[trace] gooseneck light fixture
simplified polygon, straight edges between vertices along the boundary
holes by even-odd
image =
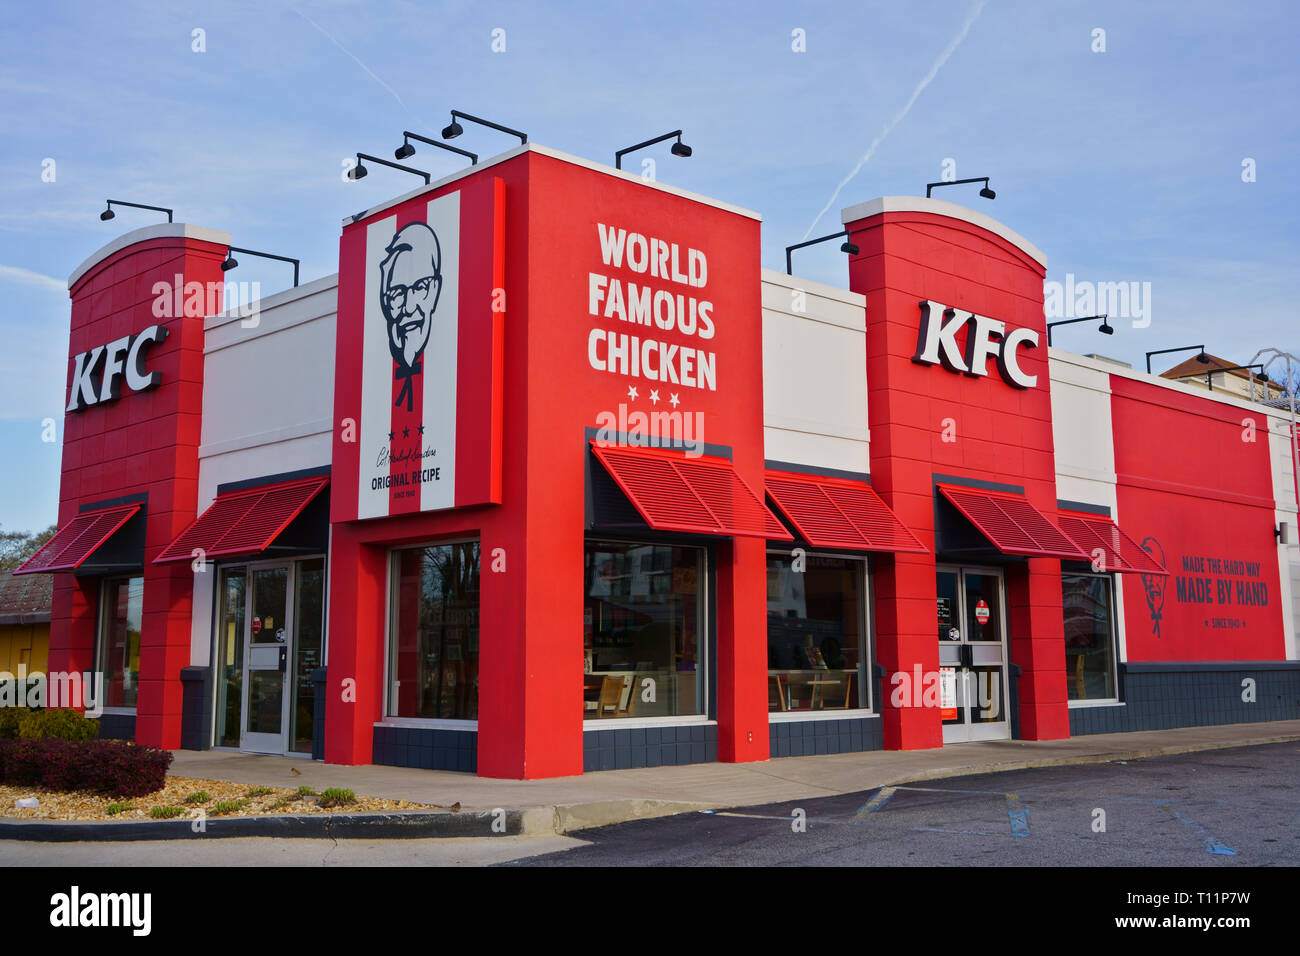
[[[440,132],[444,139],[453,139],[463,134],[464,130],[457,118],[462,119],[500,131],[520,138],[522,145],[528,142],[527,135],[521,131],[517,130],[453,109],[451,112],[452,122]]]
[[[237,267],[239,263],[233,256],[234,252],[287,262],[293,264],[293,286],[297,287],[299,283],[299,273],[300,261],[294,258],[265,253],[245,248],[229,246],[226,259],[222,262],[220,267],[224,273]]]
[[[984,188],[981,189],[979,195],[984,198],[991,200],[996,199],[996,194],[989,186],[989,177],[977,177],[975,178],[962,179],[932,183],[927,184],[926,198],[931,198],[931,193],[934,188],[979,182],[985,183]]]
[[[416,148],[410,143],[412,139],[432,146],[464,156],[469,158],[472,165],[476,165],[478,161],[478,155],[463,149],[445,144],[430,138],[408,131],[403,131],[404,140],[403,145],[394,151],[394,157],[399,160],[406,159],[415,154]]]
[[[173,223],[173,210],[169,208],[109,199],[105,210],[100,215],[101,221],[108,221],[113,219],[116,215],[112,209],[113,205],[152,210],[166,213],[168,218],[168,223]]]
[[[683,131],[679,129],[620,150],[615,152],[616,169],[621,169],[621,160],[624,155],[675,137],[677,141],[670,150],[673,155],[681,157],[690,157],[693,152],[692,148],[681,141]]]
[[[1100,319],[1102,323],[1097,330],[1103,334],[1110,335],[1114,333],[1114,329],[1107,323],[1108,315],[1106,314],[1105,314],[1061,320],[1047,323],[1047,343],[1049,347],[1052,345],[1052,329],[1056,326],[1071,324],[1089,321],[1094,321]]]
[[[358,152],[356,156],[358,161],[356,166],[346,172],[347,178],[354,181],[365,177],[368,173],[367,168],[363,165],[362,160],[373,162],[423,177],[427,186],[431,181],[431,175],[424,171],[390,161],[368,154]]]
[[[850,232],[846,229],[841,231],[818,238],[805,241],[788,246],[785,250],[786,256],[787,274],[792,275],[792,269],[791,254],[793,250],[812,245],[840,237],[845,237],[846,241],[841,244],[840,251],[850,255],[857,255],[860,251],[859,247],[849,239]]]
[[[1254,393],[1254,382],[1258,381],[1267,385],[1270,380],[1262,364],[1255,364],[1217,368],[1206,372],[1207,389],[1213,392],[1212,376],[1215,374],[1241,370],[1251,372],[1250,379],[1252,401]],[[1260,369],[1258,376],[1253,374],[1254,369]]]
[[[1201,364],[1209,364],[1212,359],[1206,354],[1204,345],[1193,346],[1156,350],[1146,353],[1146,371],[1151,374],[1151,357],[1155,355],[1181,352],[1186,351],[1199,350],[1196,360]]]

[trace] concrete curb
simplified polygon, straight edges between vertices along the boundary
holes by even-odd
[[[320,815],[286,815],[247,817],[216,817],[203,820],[203,828],[196,831],[197,820],[107,822],[0,820],[0,839],[39,842],[108,842],[255,837],[328,839],[396,839],[482,837],[524,834],[525,811],[515,810],[492,811],[359,813]]]

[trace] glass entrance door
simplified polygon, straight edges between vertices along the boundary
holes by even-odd
[[[286,752],[287,706],[286,684],[292,631],[290,617],[291,565],[252,568],[249,575],[249,613],[246,631],[244,720],[239,748],[253,752],[281,754]]]
[[[1010,738],[1009,708],[1007,703],[1005,601],[1002,573],[999,569],[941,567],[937,568],[938,613],[938,634],[940,657],[940,705],[942,710],[944,743]]]
[[[318,557],[299,561],[223,566],[219,576],[214,676],[217,687],[214,744],[261,754],[311,753],[314,688],[310,675],[322,662],[323,645],[325,560]]]

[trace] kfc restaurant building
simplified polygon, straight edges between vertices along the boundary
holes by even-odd
[[[98,251],[71,275],[72,316],[59,534],[21,571],[56,575],[50,669],[105,673],[105,732],[168,748],[220,748],[532,778],[618,768],[1028,738],[1300,717],[1300,669],[1295,638],[1296,496],[1286,421],[1267,408],[1045,346],[1042,252],[1002,224],[957,204],[911,197],[880,198],[842,212],[855,245],[847,291],[762,270],[757,214],[529,144],[346,220],[338,273],[227,313],[212,299],[231,236],[181,223],[136,229]]]

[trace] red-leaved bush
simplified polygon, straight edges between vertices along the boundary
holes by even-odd
[[[17,786],[37,786],[56,791],[89,791],[115,796],[143,796],[163,788],[172,757],[169,752],[117,740],[93,740],[75,741],[55,739],[21,740],[0,739],[0,783]]]

